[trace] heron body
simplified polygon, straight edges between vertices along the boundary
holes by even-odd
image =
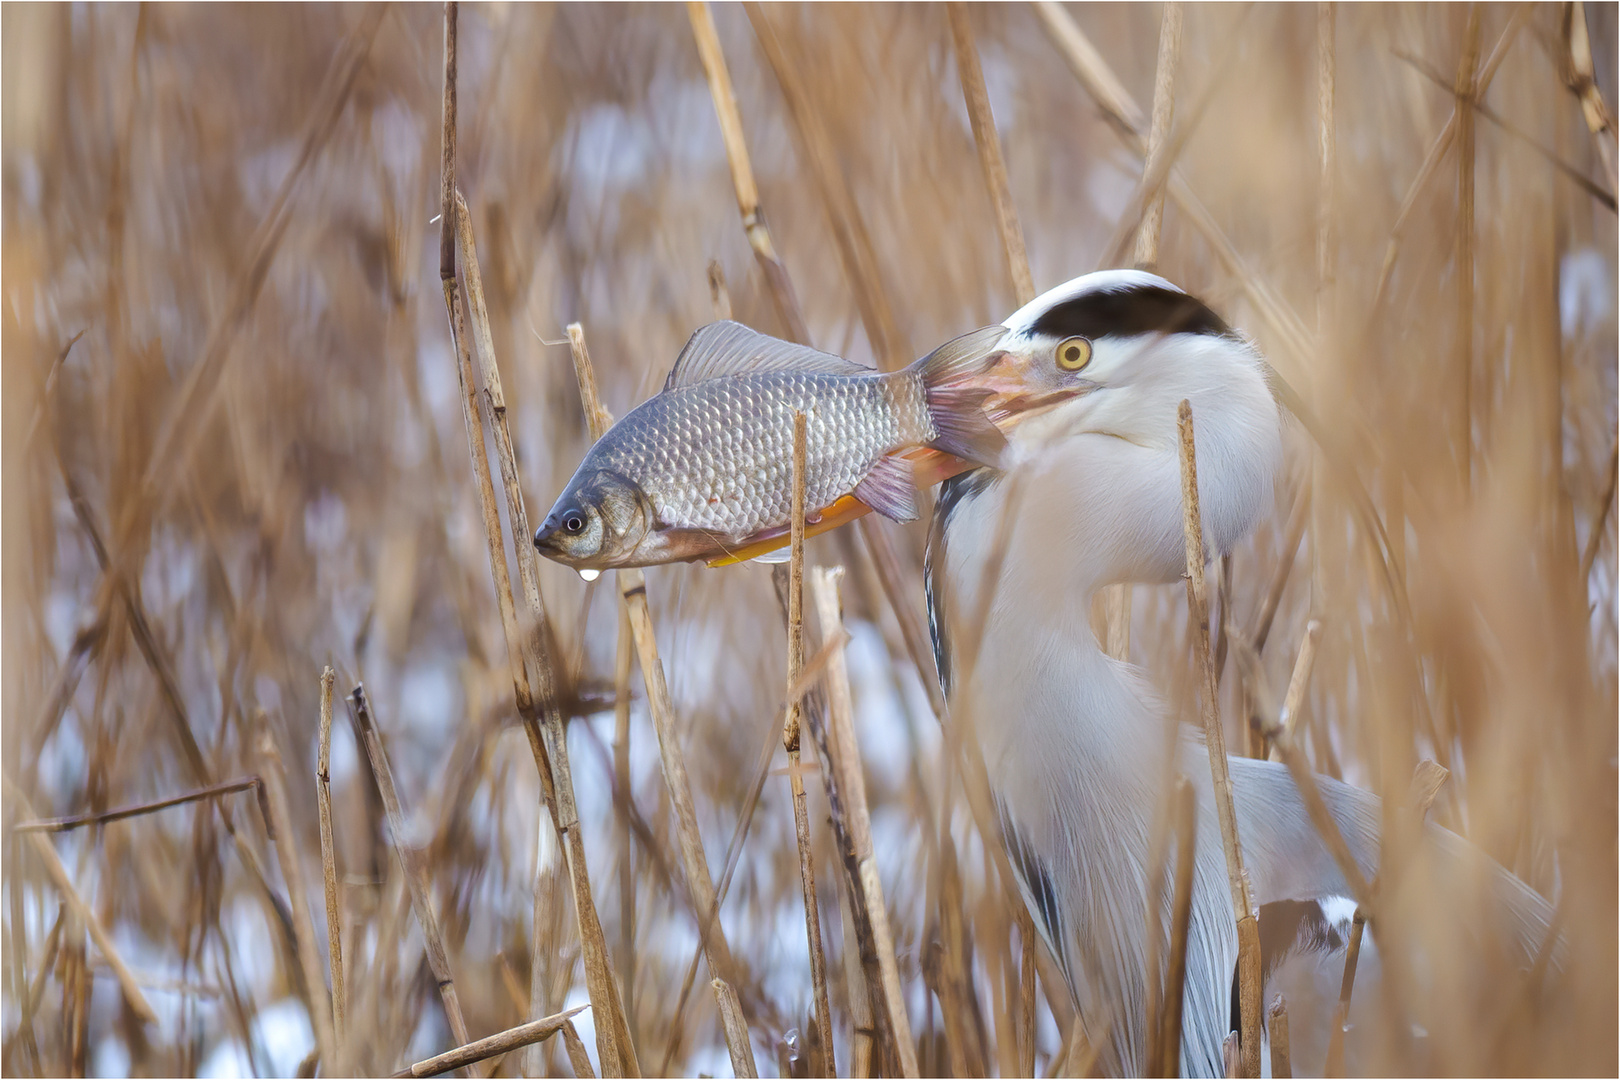
[[[1190,727],[1168,722],[1168,709],[1141,669],[1103,653],[1089,625],[1092,596],[1102,587],[1121,582],[1174,583],[1186,572],[1176,416],[1180,400],[1192,403],[1205,548],[1213,556],[1228,552],[1271,510],[1283,425],[1256,350],[1204,306],[1160,277],[1133,271],[1108,271],[1076,279],[1034,300],[1004,324],[1008,392],[1055,403],[1012,429],[1001,471],[980,470],[948,480],[936,508],[927,567],[930,614],[939,666],[953,715],[971,725],[980,741],[1021,891],[1041,933],[1062,965],[1105,1074],[1140,1075],[1147,1065],[1147,849],[1169,762],[1197,791],[1197,842],[1180,1067],[1185,1075],[1223,1075],[1221,1045],[1230,1025],[1237,937],[1206,749]],[[1343,876],[1309,821],[1293,780],[1279,763],[1230,758],[1238,832],[1257,905],[1348,895]],[[1323,776],[1323,796],[1366,877],[1377,870],[1379,804],[1372,794]],[[1520,885],[1527,921],[1545,926],[1533,893]]]

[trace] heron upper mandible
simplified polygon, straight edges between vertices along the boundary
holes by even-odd
[[[1148,847],[1166,759],[1167,708],[1141,669],[1103,653],[1089,624],[1092,596],[1111,583],[1176,583],[1186,572],[1176,408],[1186,398],[1193,408],[1202,524],[1210,557],[1229,552],[1270,509],[1282,451],[1282,419],[1256,350],[1201,302],[1160,277],[1137,271],[1105,271],[1074,279],[1037,298],[1009,318],[996,371],[1010,403],[1029,416],[1012,428],[1002,470],[980,469],[948,480],[936,506],[927,561],[929,612],[939,668],[953,715],[968,719],[980,739],[1015,875],[1038,930],[1063,967],[1101,1067],[1107,1075],[1140,1075],[1146,1064],[1146,924]],[[1195,784],[1198,826],[1180,1064],[1184,1075],[1223,1076],[1222,1043],[1231,1025],[1237,935],[1206,750],[1191,726],[1179,725],[1176,768]],[[1307,816],[1295,783],[1281,764],[1232,756],[1235,811],[1246,866],[1257,905],[1348,896],[1348,885]],[[1321,776],[1323,798],[1365,876],[1376,873],[1380,810],[1376,795]],[[1493,863],[1488,878],[1531,957],[1550,923],[1546,901]],[[1485,857],[1449,831],[1429,826],[1429,846],[1444,860],[1474,864]]]

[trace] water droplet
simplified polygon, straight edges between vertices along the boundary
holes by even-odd
[[[600,575],[600,571],[596,569],[582,569],[578,571],[581,578],[588,583],[595,581]]]

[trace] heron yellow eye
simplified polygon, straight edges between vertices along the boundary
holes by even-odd
[[[1060,343],[1056,351],[1057,364],[1064,371],[1075,372],[1084,369],[1092,358],[1093,350],[1092,342],[1085,337],[1075,336],[1067,339]]]

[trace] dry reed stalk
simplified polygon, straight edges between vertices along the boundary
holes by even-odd
[[[758,190],[743,134],[740,113],[708,4],[702,0],[688,0],[687,9],[694,37],[719,122],[745,233],[766,280],[779,318],[791,339],[808,343],[809,335],[789,278],[775,251],[760,208]]]
[[[7,890],[7,903],[10,922],[10,952],[7,965],[11,981],[12,1000],[20,1006],[20,1016],[15,1036],[20,1042],[27,1065],[33,1074],[42,1074],[40,1054],[34,1030],[34,1013],[27,970],[28,963],[27,930],[21,874],[23,849],[13,836],[7,845],[6,859],[7,875],[12,887]],[[0,1045],[0,1062],[9,1062],[10,1039]],[[60,917],[53,933],[59,933]],[[41,973],[46,968],[42,962]]]
[[[1180,1073],[1182,1019],[1185,994],[1185,972],[1194,880],[1196,845],[1196,800],[1194,788],[1186,778],[1178,778],[1175,793],[1177,847],[1169,956],[1165,977],[1165,1006],[1160,1017],[1158,1032],[1149,1027],[1149,1038],[1158,1049],[1156,1060],[1158,1071],[1149,1070],[1149,1075],[1176,1076]]]
[[[634,649],[627,608],[621,601],[617,606],[618,612],[614,683],[615,736],[613,746],[613,770],[616,787],[614,802],[619,838],[619,876],[620,948],[617,956],[618,978],[628,1020],[633,1026],[635,1014],[635,950],[636,894],[635,863],[632,845],[630,763],[631,675],[634,658]]]
[[[996,217],[998,232],[1017,307],[1022,307],[1034,299],[1036,294],[1023,237],[967,8],[958,1],[946,5],[962,90],[985,183]],[[1032,916],[1011,889],[1021,944],[1017,1030],[1021,1076],[1034,1075],[1036,959],[1041,947],[1035,935]],[[1106,588],[1100,596],[1106,648],[1118,658],[1128,655],[1130,626],[1130,585],[1117,585]],[[911,605],[898,603],[894,594],[890,599],[923,682],[932,696],[935,682],[912,639],[912,623],[903,614]],[[888,585],[899,576],[893,572],[893,552],[885,545],[871,545],[886,592],[898,593]],[[878,533],[876,527],[862,527],[869,536]],[[943,722],[943,710],[935,709]],[[982,829],[981,835],[996,837]]]
[[[699,923],[700,936],[712,975],[729,983],[735,980],[735,965],[719,915],[719,902],[703,846],[684,758],[658,650],[646,594],[645,576],[640,569],[616,570],[617,582],[638,658],[656,735],[666,787],[675,813],[683,877]],[[572,357],[588,419],[597,438],[605,431],[605,420],[582,326],[576,323],[568,327]],[[753,1060],[750,1044],[733,1045],[734,1031],[726,1030],[728,1048],[734,1059],[741,1054]]]
[[[800,726],[802,705],[796,696],[787,707],[782,739],[789,758],[789,773],[812,982],[816,1026],[826,1076],[837,1076],[824,951],[814,870],[814,853],[811,836],[806,793],[801,769]],[[792,510],[790,520],[790,551],[787,626],[788,647],[787,680],[790,691],[801,679],[804,659],[803,640],[803,598],[807,419],[803,413],[795,411],[794,418]]]
[[[1268,1009],[1268,1017],[1270,1040],[1270,1060],[1272,1077],[1276,1080],[1292,1080],[1291,1053],[1286,1000],[1279,994]]]
[[[1006,167],[967,10],[963,3],[953,0],[946,6],[957,62],[958,72],[984,179],[996,216],[997,226],[1016,303],[1019,308],[1030,302],[1036,295],[1021,229],[1010,189]]]
[[[1040,947],[1037,942],[1032,916],[1026,906],[1017,908],[1014,912],[1020,935],[1018,1021],[1017,1030],[1020,1076],[1035,1077],[1035,1070],[1037,1004],[1036,1000],[1037,956]]]
[[[1474,375],[1473,344],[1476,285],[1475,278],[1475,117],[1472,105],[1479,95],[1477,80],[1480,22],[1478,3],[1469,5],[1463,49],[1454,85],[1456,101],[1452,114],[1457,117],[1457,155],[1458,159],[1456,245],[1456,360],[1459,395],[1459,431],[1453,444],[1458,450],[1462,491],[1470,491],[1473,450]]]
[[[81,897],[53,845],[43,832],[31,832],[26,835],[44,867],[48,876],[59,892],[71,916],[80,922],[114,973],[124,997],[133,1015],[143,1023],[157,1025],[158,1019],[106,930],[92,908]],[[19,784],[10,778],[3,788],[13,800],[16,812],[25,818],[33,817],[30,805]]]
[[[523,1024],[461,1046],[441,1054],[420,1061],[391,1075],[395,1077],[429,1077],[491,1059],[521,1048],[539,1043],[558,1033],[572,1017],[590,1006],[581,1005],[567,1011]]]
[[[1328,1055],[1323,1074],[1329,1077],[1340,1077],[1344,1075],[1344,1040],[1356,972],[1366,919],[1358,906],[1353,919],[1351,938],[1347,949],[1338,1003],[1335,1008],[1329,1039]]]
[[[1214,798],[1222,835],[1239,943],[1238,978],[1242,1037],[1241,1042],[1243,1076],[1260,1076],[1261,974],[1257,917],[1244,867],[1233,805],[1232,785],[1222,731],[1210,638],[1207,592],[1204,576],[1205,554],[1198,498],[1197,471],[1190,404],[1184,399],[1178,408],[1182,496],[1188,573],[1187,588],[1191,639],[1201,669],[1200,696],[1202,726],[1211,765]]]
[[[842,649],[833,653],[827,671],[827,689],[831,759],[828,764],[837,774],[859,868],[859,896],[870,920],[873,940],[882,977],[882,991],[902,1075],[915,1078],[919,1071],[897,965],[893,938],[873,852],[869,813],[853,721],[853,708]],[[812,575],[817,609],[824,638],[830,640],[843,630],[839,584],[843,568],[817,568]]]
[[[549,623],[538,586],[537,555],[528,540],[528,526],[469,214],[453,182],[456,136],[455,109],[455,16],[447,11],[445,26],[445,82],[441,162],[451,162],[449,183],[441,176],[441,281],[458,363],[462,408],[480,499],[492,573],[506,638],[517,706],[533,753],[555,829],[562,836],[598,1045],[603,1071],[610,1076],[639,1076],[639,1066],[591,889],[573,787],[563,720],[556,701],[556,680],[550,649]],[[514,538],[513,546],[527,602],[530,624],[520,636],[483,432],[483,422],[472,367],[475,351],[484,385],[484,403],[489,411]],[[469,301],[464,307],[457,283],[455,261],[458,248]],[[465,307],[470,307],[477,349],[469,347]],[[536,703],[529,682],[531,668],[540,687]]]
[[[1330,1],[1317,4],[1317,110],[1318,120],[1317,231],[1316,240],[1317,286],[1316,326],[1319,339],[1325,341],[1336,325],[1331,309],[1337,253],[1334,209],[1336,193],[1336,6]]]
[[[1616,127],[1614,117],[1597,85],[1584,4],[1577,0],[1565,8],[1562,27],[1566,56],[1561,67],[1566,84],[1579,101],[1586,126],[1593,137],[1600,161],[1611,184],[1620,185],[1620,178],[1617,173]]]
[[[1166,143],[1174,110],[1176,69],[1179,63],[1183,17],[1182,3],[1172,0],[1163,6],[1161,21],[1153,100],[1144,171],[1144,175],[1155,173],[1165,155]],[[1148,199],[1137,234],[1133,262],[1140,269],[1156,272],[1164,202],[1162,190],[1156,190]]]
[[[262,779],[252,774],[165,798],[100,812],[20,822],[12,827],[12,831],[18,833],[52,833],[72,830],[91,825],[99,825],[143,815],[191,802],[209,799],[246,790],[261,791]]]
[[[303,978],[306,1006],[314,1033],[317,1053],[330,1070],[338,1070],[340,1061],[329,997],[316,942],[314,926],[309,911],[304,872],[287,797],[284,763],[266,718],[261,711],[258,720],[260,730],[257,748],[271,819],[274,825],[273,839],[287,889],[289,906],[292,913],[296,952]]]
[[[758,253],[757,236],[769,248],[769,234],[758,214],[758,199],[729,77],[707,5],[693,1],[688,8],[726,146],[744,226]],[[906,597],[897,559],[884,531],[865,518],[860,526],[886,597],[902,631],[902,637],[930,701],[936,719],[945,724],[945,705],[920,617]],[[987,776],[976,741],[953,739],[970,779],[965,783],[979,832],[996,852],[996,861],[1012,903],[1022,905],[990,806]],[[803,125],[813,123],[794,69],[790,66],[764,12],[756,5],[746,5],[751,21],[791,104],[801,102],[794,118]],[[774,272],[767,272],[766,279],[779,310],[792,313],[785,321],[801,344],[810,343],[791,283],[772,253]],[[881,288],[881,281],[860,279],[857,261],[846,260],[846,269],[858,294]],[[824,168],[817,178],[830,215],[836,219],[839,208]],[[1065,1013],[1063,997],[1053,991],[1053,978],[1045,978],[1054,1014]],[[883,336],[871,322],[867,334],[882,359]],[[812,158],[819,148],[826,160],[824,140],[811,143]],[[821,129],[801,126],[801,137],[810,138]]]
[[[249,317],[292,216],[290,204],[301,179],[334,130],[388,7],[381,4],[366,8],[357,25],[337,51],[312,111],[297,155],[272,200],[269,209],[246,246],[247,253],[233,282],[222,312],[210,330],[197,361],[187,371],[185,379],[168,406],[142,473],[141,488],[146,498],[127,500],[127,511],[119,525],[120,550],[127,552],[141,516],[153,522],[166,511],[171,495],[189,471],[189,463],[201,441],[219,396],[234,339]],[[120,576],[129,569],[119,566]]]
[[[346,1045],[346,1000],[341,942],[341,902],[337,879],[336,859],[331,810],[330,773],[330,750],[332,719],[332,696],[335,674],[331,666],[325,666],[320,677],[320,707],[316,780],[323,874],[325,909],[328,938],[334,1047],[338,1056],[328,1061],[332,1072],[344,1068]]]
[[[1387,288],[1404,233],[1418,202],[1457,136],[1461,114],[1467,110],[1454,107],[1435,139],[1402,200],[1388,239],[1382,266],[1369,309],[1369,322],[1378,316],[1387,293]],[[1527,22],[1534,5],[1523,4],[1516,7],[1485,62],[1479,68],[1472,82],[1471,98],[1476,100],[1483,97],[1522,26]]]
[[[861,1078],[871,1077],[874,1045],[876,1040],[876,1022],[856,931],[857,924],[851,899],[852,888],[847,886],[839,890],[841,924],[844,929],[842,940],[842,960],[851,1016],[850,1077]]]
[[[394,782],[391,767],[363,686],[358,685],[345,699],[356,733],[371,765],[371,772],[384,805],[391,839],[402,869],[414,913],[422,931],[428,962],[442,1000],[452,1035],[458,1044],[470,1042],[437,918],[434,911],[425,869],[421,864],[418,851],[407,843],[405,818]]]
[[[723,979],[715,978],[710,982],[714,993],[734,1073],[737,1078],[757,1078],[757,1071],[746,1024],[734,990]]]
[[[880,370],[894,370],[910,360],[897,329],[868,231],[839,160],[835,144],[812,100],[798,64],[791,57],[787,45],[777,36],[764,7],[750,0],[745,0],[744,8],[768,62],[781,87],[792,123],[833,231],[833,236],[842,269],[852,288],[860,318]]]
[[[1611,212],[1617,209],[1616,195],[1601,186],[1551,148],[1503,116],[1481,99],[1473,98],[1468,103],[1473,110],[1519,142],[1534,150],[1547,162]],[[1404,49],[1394,48],[1391,53],[1448,93],[1455,94],[1454,83],[1419,57]]]

